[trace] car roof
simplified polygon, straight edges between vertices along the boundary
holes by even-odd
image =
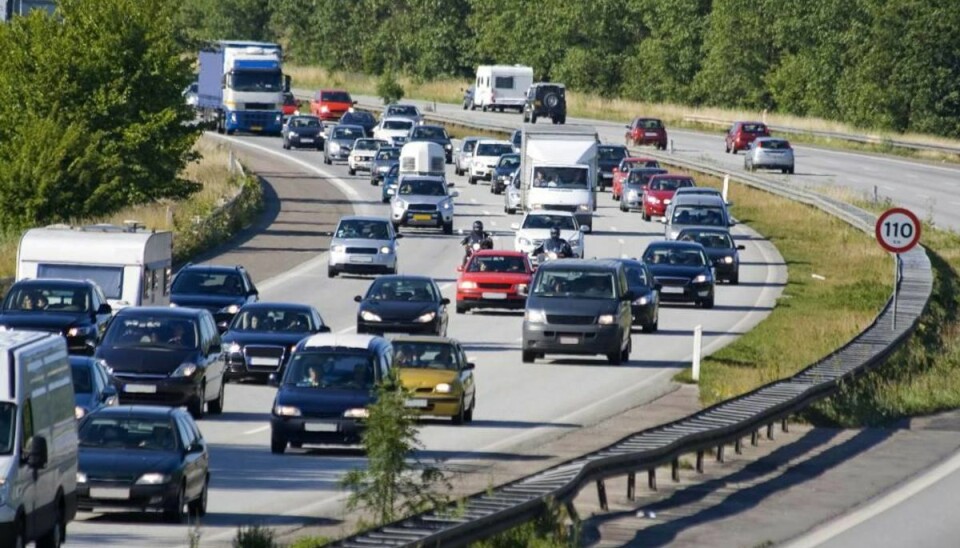
[[[646,162],[653,161],[660,161],[655,158],[649,157],[627,157],[622,159],[622,161],[631,162],[637,162],[642,161]]]
[[[374,282],[398,280],[403,280],[434,281],[431,277],[427,276],[411,275],[398,274],[394,275],[387,275],[379,276]]]
[[[476,141],[484,139],[484,137],[476,136],[469,136],[464,138],[461,140],[465,142],[468,141]]]
[[[662,179],[681,179],[685,180],[689,179],[691,180],[695,178],[691,175],[672,173],[667,173],[665,174],[656,174],[651,178]]]
[[[530,211],[525,214],[525,217],[534,216],[564,216],[575,217],[574,213],[569,211],[557,210],[533,210],[535,211]]]
[[[617,269],[621,267],[621,263],[614,259],[579,259],[567,258],[546,262],[538,267],[538,271],[558,269],[608,270],[613,269]]]
[[[703,226],[689,226],[691,227],[684,228],[679,231],[678,236],[684,233],[689,232],[698,232],[719,233],[726,234],[732,238],[729,229],[723,227]]]
[[[396,345],[406,343],[418,343],[420,342],[450,344],[459,343],[459,341],[453,338],[447,337],[424,335],[398,335],[389,338],[391,342]]]
[[[775,141],[780,142],[788,142],[788,140],[780,137],[765,136],[763,137],[759,137],[754,140],[757,142],[771,142]]]
[[[304,310],[311,310],[313,307],[309,305],[300,303],[275,301],[259,301],[248,303],[242,306],[241,310],[260,309],[285,308]]]
[[[17,286],[24,285],[28,286],[33,285],[42,285],[52,283],[72,287],[90,287],[91,285],[95,285],[95,282],[88,280],[81,280],[66,278],[33,278],[29,279],[25,279],[15,282],[12,286]]]
[[[510,250],[500,249],[482,249],[474,252],[472,255],[475,256],[500,256],[521,257],[525,257],[528,255],[523,252]]]
[[[310,336],[301,342],[304,349],[329,347],[367,350],[376,345],[380,341],[387,342],[381,337],[372,335],[350,334],[322,333]]]
[[[188,264],[181,268],[179,272],[183,272],[189,270],[195,270],[211,272],[231,272],[233,271],[238,272],[244,268],[240,265],[226,265],[204,264]]]
[[[703,250],[705,249],[700,243],[687,241],[667,240],[658,240],[648,244],[647,248],[694,248]]]
[[[363,127],[359,125],[355,124],[337,124],[334,128],[334,132],[336,129],[343,128],[350,128],[355,130],[364,131],[365,131]]]
[[[98,360],[92,356],[76,355],[72,354],[68,356],[68,360],[71,366],[78,365],[92,365]]]
[[[383,118],[383,121],[401,121],[411,123],[413,123],[408,116],[388,116]]]
[[[340,218],[340,222],[349,220],[354,221],[366,221],[371,222],[375,221],[387,223],[391,221],[387,218],[383,217],[372,216],[352,215],[347,215]]]
[[[417,128],[427,128],[446,129],[444,126],[436,124],[422,124],[414,127]]]
[[[171,407],[151,405],[121,405],[117,406],[102,407],[91,413],[87,416],[116,416],[139,417],[164,418],[170,418],[182,411],[176,407]]]
[[[626,149],[627,147],[623,145],[611,144],[605,144],[601,145],[598,145],[598,148],[611,149]],[[628,158],[623,158],[620,160],[626,159],[630,159]]]
[[[163,316],[175,318],[192,319],[199,317],[206,310],[185,306],[181,307],[159,306],[133,306],[129,307],[125,307],[116,312],[116,316],[127,316],[146,315]]]
[[[315,115],[311,114],[294,114],[288,117],[288,119],[297,118],[308,118],[315,119],[319,120],[319,117]]]
[[[685,205],[726,205],[721,196],[712,193],[710,194],[681,194],[674,200],[673,205],[677,205],[681,203]]]
[[[489,139],[483,138],[478,140],[478,144],[498,144],[503,145],[512,146],[512,143],[508,140]]]
[[[317,91],[322,93],[326,92],[338,92],[349,93],[347,90],[339,88],[326,88],[324,89],[320,89]]]

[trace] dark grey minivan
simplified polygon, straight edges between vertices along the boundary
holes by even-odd
[[[529,363],[548,354],[604,355],[612,365],[619,365],[629,360],[631,349],[632,301],[634,296],[629,289],[623,264],[614,260],[563,259],[546,263],[538,269],[530,286],[523,323],[522,362]]]

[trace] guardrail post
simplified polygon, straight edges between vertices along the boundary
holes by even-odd
[[[725,461],[724,452],[724,446],[725,445],[721,444],[717,446],[717,451],[716,458],[717,462],[723,463]]]
[[[606,493],[605,488],[604,480],[597,480],[596,483],[598,495],[599,503],[602,510],[607,511],[608,509],[608,505]]]
[[[674,144],[674,140],[672,139],[670,139],[670,143],[669,150],[670,154],[673,154],[675,150]]]
[[[679,458],[675,458],[672,462],[671,467],[671,477],[674,482],[680,482],[679,467]]]
[[[742,454],[742,440],[741,438],[737,438],[734,445],[735,453],[739,455],[740,454]]]
[[[729,173],[724,175],[722,190],[722,198],[724,202],[728,202],[729,183],[730,179]]]
[[[767,433],[766,435],[768,440],[773,440],[775,439],[774,432],[774,423],[769,423],[767,426]]]
[[[630,502],[635,500],[635,490],[636,474],[633,472],[629,472],[627,479],[627,498]]]
[[[701,351],[702,335],[702,325],[697,325],[694,329],[693,347],[692,366],[692,371],[691,375],[694,382],[698,382],[700,374]]]
[[[656,470],[655,468],[651,468],[648,472],[648,487],[653,491],[657,491]]]
[[[696,471],[701,474],[704,472],[704,468],[703,464],[704,460],[704,452],[701,450],[697,452],[696,459]]]
[[[754,446],[758,446],[759,434],[759,432],[755,430],[751,434],[751,445]]]
[[[788,419],[784,418],[781,423],[781,428],[784,433],[789,433]]]
[[[580,521],[579,516],[574,505],[573,501],[569,501],[564,504],[571,521],[576,524]]]

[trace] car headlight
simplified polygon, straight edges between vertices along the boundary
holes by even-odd
[[[703,283],[707,282],[708,277],[704,274],[700,274],[693,279],[693,283]]]
[[[401,199],[399,199],[394,202],[394,207],[401,210],[406,210],[408,206],[407,202]]]
[[[425,313],[420,316],[416,319],[416,322],[421,323],[427,323],[433,321],[436,316],[436,312],[432,311]]]
[[[170,476],[162,473],[146,473],[139,477],[136,482],[137,485],[160,485],[170,481]]]
[[[218,312],[221,313],[231,314],[235,314],[239,311],[240,307],[240,306],[236,304],[232,304],[228,306],[223,308]]]
[[[653,196],[648,196],[647,199],[648,202],[654,204],[660,203],[660,200],[657,198]]]
[[[578,208],[581,211],[589,211],[591,208],[590,204],[580,204]]]
[[[81,484],[86,484],[88,480],[87,474],[83,472],[78,471],[76,474],[76,483]]]
[[[448,200],[443,202],[442,208],[446,210],[452,209],[453,205],[453,204],[452,200]]]
[[[78,420],[82,419],[86,414],[86,410],[83,407],[79,406],[75,406],[75,418]]]
[[[452,144],[448,143],[444,145],[444,148],[447,150],[451,150],[452,148]]]
[[[175,370],[171,376],[176,377],[190,377],[196,373],[199,367],[195,364],[187,362],[182,364]]]
[[[628,199],[632,200],[636,200],[637,194],[635,191],[630,191],[628,194]]]
[[[475,289],[477,288],[477,284],[475,282],[471,281],[464,281],[459,284],[460,289]]]
[[[320,109],[320,111],[324,113],[328,113],[329,111],[329,106],[325,105],[322,105]]]
[[[381,317],[375,313],[365,310],[360,313],[361,318],[365,321],[374,322],[378,322],[382,321]]]
[[[330,142],[327,146],[329,147],[329,151],[332,153],[336,153],[339,151],[340,147],[339,143],[334,142]]]
[[[727,264],[731,264],[735,261],[734,260],[732,256],[726,256],[723,258],[723,262]]]
[[[437,385],[436,384],[435,391],[439,393],[444,393],[444,394],[452,392],[452,386],[448,383],[441,383]]]
[[[523,247],[526,247],[531,245],[531,243],[529,239],[522,237],[521,236],[518,240],[519,245]]]
[[[170,304],[169,302],[169,307],[174,308],[178,306],[176,303],[172,302]]]
[[[227,352],[233,354],[237,354],[242,352],[242,348],[240,344],[236,342],[231,342],[227,347]]]
[[[546,321],[546,315],[543,311],[537,310],[526,310],[525,313],[525,320],[532,323],[542,323]]]
[[[528,289],[528,284],[518,284],[516,287],[518,293],[523,293],[527,291]]]
[[[302,415],[301,410],[297,407],[293,406],[281,405],[276,405],[273,411],[275,415],[283,417],[298,417]]]
[[[393,252],[392,248],[388,246],[382,246],[379,250],[381,254],[389,254]]]
[[[72,327],[67,330],[67,337],[74,337],[83,335],[94,334],[96,333],[96,326],[81,326],[79,327]]]
[[[601,325],[611,325],[615,323],[615,319],[614,315],[610,314],[603,314],[598,317],[598,323]]]
[[[365,419],[369,417],[369,410],[365,408],[353,408],[345,411],[343,415],[344,418]]]
[[[543,205],[539,203],[535,203],[530,206],[532,210],[541,210],[543,207]]]
[[[345,252],[347,246],[339,244],[338,244],[331,246],[331,250],[336,253],[340,253]]]

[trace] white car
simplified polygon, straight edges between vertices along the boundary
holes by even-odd
[[[522,222],[511,226],[516,231],[515,238],[515,250],[531,255],[536,248],[545,240],[550,239],[550,229],[555,226],[560,228],[560,237],[568,242],[576,258],[584,258],[584,234],[573,213],[564,211],[539,210],[527,213]]]
[[[390,142],[395,146],[401,146],[405,143],[410,130],[414,126],[414,122],[408,118],[398,117],[385,117],[373,128],[373,137],[379,139]]]
[[[415,105],[405,104],[398,104],[394,103],[385,107],[383,115],[384,118],[406,118],[419,125],[423,123],[423,115]]]
[[[501,155],[513,153],[513,146],[509,141],[501,140],[489,140],[483,139],[478,141],[474,149],[473,154],[468,164],[468,179],[470,184],[475,185],[479,179],[490,180]]]
[[[348,159],[348,171],[351,176],[356,174],[357,171],[370,171],[374,157],[381,146],[389,144],[385,141],[368,138],[360,138],[355,141],[352,150]]]

